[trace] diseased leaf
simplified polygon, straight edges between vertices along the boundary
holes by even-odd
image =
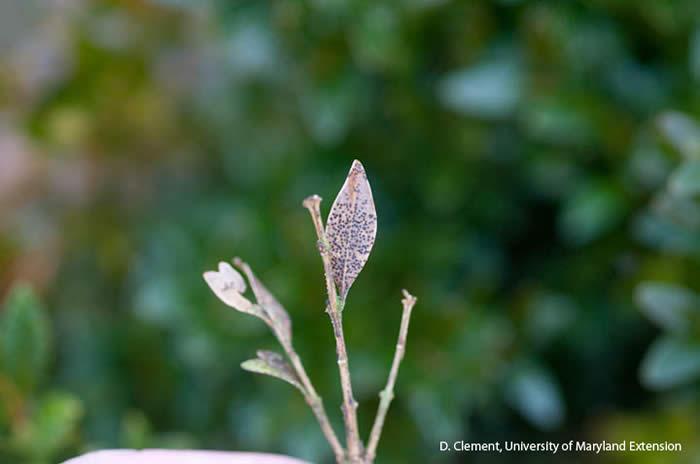
[[[361,163],[355,159],[344,184],[334,202],[329,215],[325,233],[330,249],[332,274],[341,298],[345,299],[350,288],[365,264],[368,258],[375,240],[377,225],[377,218],[371,190],[365,171]]]
[[[259,350],[257,353],[258,358],[245,361],[240,365],[243,369],[248,371],[267,375],[279,378],[293,385],[297,388],[303,391],[301,384],[293,370],[280,354],[270,351]]]
[[[266,314],[260,306],[252,304],[248,299],[240,294],[246,290],[246,285],[242,276],[229,264],[225,262],[219,262],[219,271],[207,271],[202,275],[209,286],[219,299],[229,306],[241,312],[251,314],[260,318],[267,322],[269,321]]]
[[[256,297],[258,303],[265,311],[271,322],[272,327],[278,336],[288,341],[291,341],[292,335],[291,320],[286,310],[278,301],[257,278],[250,267],[247,263],[238,258],[234,258],[235,265],[241,269],[245,274]]]

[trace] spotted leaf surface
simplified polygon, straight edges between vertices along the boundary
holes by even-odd
[[[364,169],[361,163],[355,159],[344,184],[334,202],[329,215],[325,233],[330,249],[332,274],[340,296],[344,299],[352,285],[367,261],[375,239],[377,227],[377,216],[370,186]]]
[[[261,350],[257,352],[257,358],[245,361],[240,365],[243,369],[248,371],[271,376],[281,379],[293,385],[303,391],[300,381],[289,364],[284,360],[283,356],[275,352]]]
[[[277,335],[286,340],[291,341],[292,335],[290,317],[285,309],[272,294],[257,278],[248,264],[238,258],[234,258],[234,262],[245,274],[256,297],[258,305],[262,307],[267,314],[271,323],[273,329]]]

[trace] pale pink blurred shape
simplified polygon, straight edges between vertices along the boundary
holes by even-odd
[[[308,464],[308,462],[285,456],[261,453],[236,452],[198,451],[145,450],[141,451],[127,450],[105,450],[87,454],[67,461],[62,464]]]
[[[100,172],[96,163],[85,156],[76,155],[49,159],[46,165],[47,183],[50,194],[61,199],[66,206],[75,207],[80,207],[85,205],[95,193],[95,189],[100,181]]]
[[[0,203],[7,199],[16,196],[21,188],[26,186],[37,170],[37,164],[25,138],[18,133],[14,131],[9,127],[0,126],[0,156],[2,160],[2,169],[0,169]]]

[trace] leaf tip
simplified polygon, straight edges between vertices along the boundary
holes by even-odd
[[[247,286],[242,276],[228,263],[223,261],[219,263],[218,271],[207,271],[203,273],[203,277],[206,283],[219,299],[229,306],[243,312],[249,312],[253,311],[253,306],[251,302],[241,295],[246,290]]]
[[[365,180],[367,179],[366,171],[363,165],[359,160],[355,159],[352,164],[348,176],[350,178],[355,178],[359,177]]]
[[[364,171],[364,167],[361,162],[358,159],[354,159],[351,166],[351,170],[355,169],[359,169],[363,171]]]
[[[240,367],[244,370],[251,372],[255,372],[254,368],[255,368],[256,364],[259,362],[258,359],[250,359],[243,361],[240,365]]]

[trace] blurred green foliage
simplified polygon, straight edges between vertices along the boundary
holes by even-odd
[[[73,395],[48,391],[37,391],[37,387],[45,374],[50,350],[50,335],[48,318],[33,292],[26,286],[17,286],[12,290],[5,303],[0,321],[0,401],[0,425],[3,431],[1,456],[4,462],[25,462],[36,464],[55,462],[57,455],[69,445],[75,445],[76,430],[82,410],[80,401]]]
[[[699,366],[698,308],[700,107],[700,4],[695,0],[599,0],[579,2],[509,0],[295,1],[162,0],[29,2],[14,0],[0,4],[0,282],[6,296],[2,312],[0,462],[47,463],[95,447],[190,447],[276,451],[327,463],[331,454],[301,397],[287,385],[241,371],[239,363],[275,343],[261,323],[224,308],[208,290],[200,275],[221,259],[243,256],[292,314],[298,350],[338,427],[340,399],[330,326],[323,312],[323,280],[312,227],[299,202],[310,193],[323,195],[325,214],[353,158],[362,159],[374,190],[380,226],[374,252],[349,297],[345,321],[362,431],[368,431],[389,364],[400,317],[400,287],[420,297],[378,462],[494,462],[494,456],[439,454],[439,440],[669,439],[684,442],[684,454],[643,457],[650,462],[692,462],[698,460]],[[589,455],[551,456],[501,455],[497,462],[640,462],[641,456]],[[17,281],[30,282],[44,305]]]

